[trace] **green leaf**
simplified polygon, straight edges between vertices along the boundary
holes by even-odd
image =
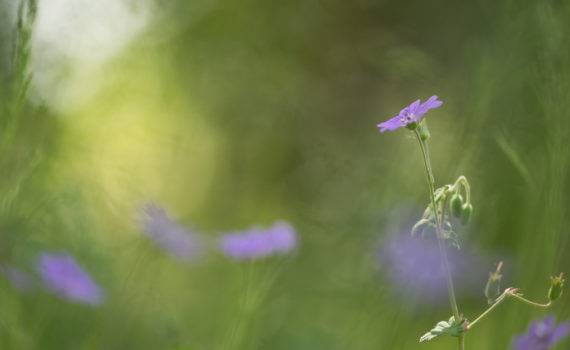
[[[438,322],[436,326],[428,332],[423,335],[420,339],[419,342],[427,341],[431,340],[437,336],[447,334],[456,337],[465,332],[465,327],[464,325],[465,319],[462,318],[459,323],[456,323],[453,316],[447,321],[442,321]]]
[[[459,250],[460,248],[457,238],[457,234],[453,231],[448,231],[446,232],[444,237],[446,241],[447,241],[453,246],[457,249]]]
[[[420,219],[412,228],[411,233],[413,237],[416,237],[420,235],[423,231],[426,226],[430,224],[430,221],[426,219]]]

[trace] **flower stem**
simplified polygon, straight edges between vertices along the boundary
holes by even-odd
[[[460,315],[456,300],[451,274],[449,263],[443,240],[444,234],[443,235],[442,225],[437,210],[435,198],[434,179],[429,156],[427,141],[423,141],[417,128],[414,131],[420,146],[424,163],[425,171],[429,189],[431,203],[436,223],[436,234],[439,248],[445,272],[449,299],[454,318],[458,323],[460,320]],[[464,334],[459,334],[459,349],[464,350]]]
[[[529,305],[542,308],[547,308],[551,306],[551,302],[545,303],[547,304],[542,304],[534,302],[522,297],[521,295],[515,294],[511,294],[511,296],[518,300],[523,302]]]
[[[473,321],[469,324],[469,329],[470,329],[479,321],[485,317],[497,306],[504,300],[508,289],[507,289],[496,299],[494,303],[479,316]]]
[[[551,302],[544,304],[537,303],[529,300],[523,297],[519,294],[517,294],[517,289],[510,287],[505,290],[496,300],[493,305],[492,305],[479,316],[475,320],[469,324],[469,330],[478,322],[485,317],[500,303],[505,300],[507,296],[510,296],[529,305],[537,307],[546,308],[551,307]]]

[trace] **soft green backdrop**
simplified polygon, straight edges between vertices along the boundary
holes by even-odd
[[[43,250],[69,250],[108,292],[108,303],[97,309],[63,302],[43,292],[22,295],[0,280],[0,342],[2,349],[159,349],[182,350],[221,349],[305,350],[456,349],[455,339],[441,339],[418,345],[419,336],[450,314],[447,303],[422,305],[416,300],[404,300],[384,276],[389,266],[378,265],[377,252],[383,239],[397,231],[404,235],[428,200],[419,149],[405,130],[380,135],[375,125],[389,118],[413,100],[438,94],[445,105],[429,114],[432,158],[437,184],[448,183],[463,173],[471,181],[474,210],[473,224],[460,232],[460,240],[472,253],[502,253],[511,265],[505,278],[532,299],[544,300],[550,276],[570,269],[569,243],[570,33],[570,3],[563,1],[374,1],[370,0],[198,1],[177,0],[167,6],[153,4],[157,14],[149,26],[114,57],[97,68],[98,91],[84,102],[54,107],[34,92],[34,82],[21,104],[13,96],[30,65],[14,64],[10,43],[18,40],[12,21],[0,21],[2,44],[2,100],[0,166],[0,260],[32,269],[37,253]],[[302,241],[297,255],[238,264],[213,253],[198,265],[180,265],[143,238],[135,217],[137,207],[148,200],[163,204],[175,218],[213,238],[223,231],[286,219],[296,226]],[[513,334],[525,331],[529,321],[547,313],[509,300],[466,337],[467,349],[507,349]],[[487,306],[482,291],[459,297],[460,310],[471,320]],[[551,310],[561,320],[570,318],[567,294]],[[9,18],[14,5],[3,4],[3,18]],[[65,76],[51,87],[55,92],[66,84]],[[556,349],[570,347],[567,340]],[[92,84],[83,80],[78,89]]]

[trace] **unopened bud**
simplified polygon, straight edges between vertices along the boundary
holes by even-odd
[[[562,279],[563,275],[561,272],[560,276],[556,277],[551,277],[551,286],[549,290],[548,297],[551,302],[557,299],[561,296],[564,282],[564,279]]]
[[[419,131],[420,131],[420,136],[422,141],[427,141],[430,137],[431,136],[426,122],[425,121],[421,123]]]
[[[459,218],[460,218],[462,213],[463,199],[461,195],[457,193],[456,193],[452,196],[451,201],[451,212],[454,217]]]
[[[473,209],[471,204],[466,204],[462,206],[461,217],[461,221],[464,225],[468,223],[471,217],[472,211]]]
[[[502,277],[500,270],[502,266],[502,262],[499,262],[497,269],[494,273],[490,273],[488,281],[486,285],[484,293],[488,300],[489,305],[493,305],[496,299],[500,294],[500,281]]]

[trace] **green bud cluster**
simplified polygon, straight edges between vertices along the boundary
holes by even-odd
[[[464,225],[468,223],[471,217],[473,209],[472,205],[469,203],[465,203],[462,207],[461,215],[460,218],[463,225],[464,223]]]
[[[458,188],[453,194],[450,200],[450,207],[451,213],[455,218],[460,219],[461,223],[465,225],[469,222],[472,214],[473,208],[471,204],[468,199],[469,197],[469,189],[465,185],[466,197],[465,199],[460,193]]]
[[[451,203],[450,201],[451,207],[451,212],[454,217],[459,218],[461,217],[462,213],[463,202],[463,198],[460,193],[455,193],[451,198]]]
[[[557,299],[561,296],[564,282],[563,276],[562,272],[559,276],[555,277],[551,277],[551,286],[548,293],[548,297],[551,302],[555,301]]]

